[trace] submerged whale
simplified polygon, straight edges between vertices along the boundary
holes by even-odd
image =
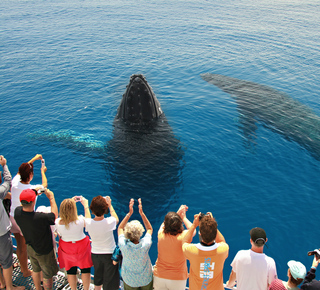
[[[154,208],[154,204],[158,203],[165,207],[171,202],[182,183],[182,172],[184,165],[184,148],[170,126],[155,94],[143,75],[137,74],[131,76],[125,92],[123,96],[114,119],[112,137],[107,143],[94,140],[93,136],[80,134],[69,130],[51,131],[43,130],[28,134],[33,139],[48,140],[62,144],[77,151],[84,152],[95,158],[102,159],[106,170],[108,183],[111,196],[119,201],[119,206],[123,205],[126,211],[127,203],[123,202],[129,198],[143,198],[145,206]]]
[[[290,141],[294,141],[304,148],[308,150],[313,157],[320,161],[320,117],[313,112],[310,108],[295,100],[286,94],[267,86],[256,83],[238,79],[218,74],[205,73],[201,75],[202,79],[216,86],[225,92],[231,94],[236,101],[237,107],[240,117],[240,123],[242,126],[243,133],[248,142],[255,142],[256,121],[260,121],[267,127],[281,135]]]

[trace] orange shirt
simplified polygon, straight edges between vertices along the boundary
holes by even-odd
[[[163,234],[163,227],[161,227],[158,233],[158,257],[154,269],[154,276],[165,279],[174,280],[186,280],[188,277],[188,272],[187,268],[186,259],[183,253],[182,248],[182,240],[186,234],[187,230],[183,231],[182,233],[175,236],[168,234]]]
[[[183,244],[183,250],[185,257],[190,261],[190,265],[189,290],[205,290],[203,289],[212,290],[210,289],[219,290],[224,290],[223,281],[223,268],[225,260],[228,256],[229,246],[225,242],[215,243],[215,244],[211,246],[204,246],[200,244],[191,244],[187,243]]]

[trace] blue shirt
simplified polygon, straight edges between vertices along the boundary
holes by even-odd
[[[122,253],[123,258],[122,267],[122,278],[126,284],[132,287],[139,287],[148,285],[152,280],[152,267],[150,258],[148,253],[152,243],[151,236],[150,234],[146,234],[144,238],[142,238],[138,244],[133,244],[130,240],[126,239],[123,234],[119,236],[118,243],[120,249]]]

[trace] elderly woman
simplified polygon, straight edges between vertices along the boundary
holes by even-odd
[[[169,290],[185,290],[188,276],[187,264],[182,249],[182,241],[188,231],[184,229],[183,224],[184,224],[188,230],[192,224],[186,217],[186,212],[189,208],[185,205],[181,205],[178,212],[168,212],[158,232],[158,256],[154,270],[154,289]]]
[[[76,201],[80,201],[84,208],[86,216],[90,216],[90,213],[88,205],[88,200],[83,197],[75,197],[63,200],[60,206],[60,217],[55,222],[56,229],[60,237],[58,252],[58,259],[60,268],[64,268],[67,272],[67,277],[71,290],[77,290],[77,268],[80,268],[82,276],[83,289],[88,290],[90,286],[91,276],[90,269],[92,266],[90,238],[84,234],[85,223],[85,219],[83,215],[78,216],[76,204]]]
[[[94,280],[95,290],[100,290],[103,284],[103,289],[114,290],[119,289],[119,282],[120,278],[119,276],[118,265],[114,265],[111,257],[116,246],[113,233],[119,221],[118,217],[111,203],[110,196],[104,197],[100,195],[93,198],[91,202],[90,209],[95,216],[92,220],[91,217],[86,215],[85,223],[86,221],[86,230],[91,237],[92,245],[91,255],[94,267]],[[110,217],[104,217],[110,211]]]
[[[124,283],[124,290],[152,290],[153,286],[152,267],[149,255],[148,253],[152,243],[151,237],[153,230],[150,223],[142,209],[141,199],[139,199],[139,211],[145,227],[147,231],[146,235],[141,239],[144,229],[140,222],[135,220],[128,222],[133,212],[134,199],[131,199],[129,205],[129,212],[121,222],[118,228],[118,244],[123,256],[122,268],[122,272],[121,272]]]

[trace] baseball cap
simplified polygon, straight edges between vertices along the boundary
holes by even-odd
[[[36,198],[36,194],[35,190],[31,189],[26,189],[22,191],[20,195],[20,202],[24,201],[28,203],[33,202]]]
[[[265,231],[262,228],[256,227],[250,230],[250,236],[253,242],[258,245],[264,245],[266,242],[266,235]]]
[[[295,260],[291,260],[286,264],[289,266],[291,275],[292,275],[294,279],[304,279],[306,275],[306,268],[301,262],[293,261]]]

